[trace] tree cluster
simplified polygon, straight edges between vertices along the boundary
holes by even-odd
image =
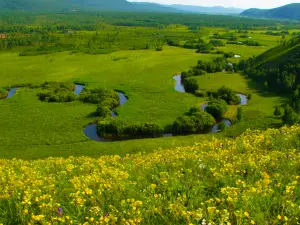
[[[227,103],[224,100],[220,99],[218,100],[214,100],[210,101],[205,109],[207,113],[208,113],[213,116],[216,120],[221,120],[224,116],[228,109],[227,107]]]
[[[120,99],[119,95],[116,91],[107,89],[100,88],[96,88],[94,89],[87,89],[80,93],[79,98],[82,101],[87,103],[91,103],[101,105],[109,108],[110,110],[118,106],[120,101]],[[99,112],[101,111],[100,109]]]
[[[208,94],[212,96],[212,97],[216,99],[220,99],[224,100],[227,104],[232,105],[236,105],[240,104],[241,100],[241,98],[231,89],[224,86],[223,86],[216,91]]]
[[[99,122],[97,128],[98,134],[103,137],[114,136],[112,137],[129,138],[133,139],[144,138],[152,138],[159,137],[163,136],[164,130],[160,125],[153,123],[143,123],[129,124],[117,118],[113,118],[115,119],[110,119],[102,121]]]
[[[193,108],[192,108],[188,115],[181,116],[176,119],[173,124],[173,132],[176,134],[186,134],[201,133],[205,133],[209,131],[216,122],[214,118],[209,114],[199,109]]]
[[[37,94],[39,100],[49,102],[70,102],[76,100],[76,96],[74,92],[74,84],[72,83],[51,82],[45,82],[45,83],[41,85],[42,91]]]

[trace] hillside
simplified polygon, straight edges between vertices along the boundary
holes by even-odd
[[[267,221],[271,224],[297,224],[300,213],[300,199],[296,197],[300,195],[300,183],[299,168],[300,154],[299,150],[300,140],[300,125],[289,128],[285,127],[279,130],[273,129],[262,132],[257,131],[245,133],[235,140],[217,140],[202,142],[190,147],[179,147],[175,149],[161,150],[148,154],[128,155],[124,157],[117,156],[107,156],[99,158],[80,157],[60,158],[50,158],[42,160],[29,161],[17,160],[0,160],[0,174],[2,178],[1,186],[0,219],[1,224],[130,224],[171,224],[242,224],[263,224]]]
[[[182,10],[173,8],[171,7],[166,6],[159,4],[152,3],[148,2],[132,2],[131,4],[133,5],[134,9],[135,10],[139,11],[156,12],[183,12]]]
[[[264,9],[254,9],[256,8],[249,9],[239,14],[243,16],[254,17],[270,18],[285,19],[300,20],[300,3],[294,3],[292,4],[286,5],[284,6],[272,9],[262,10]]]
[[[299,55],[300,49],[300,37],[299,37],[292,39],[281,44],[267,51],[255,58],[254,63],[255,67],[263,66],[266,67],[279,67],[285,64],[291,59],[298,55]]]
[[[131,3],[124,0],[41,0],[43,1],[35,0],[12,0],[14,1],[6,0],[0,0],[0,10],[13,10],[36,11],[61,11],[84,10],[111,10],[134,11],[146,11],[169,12],[178,12],[179,10],[168,7],[162,5],[151,3]]]
[[[170,5],[170,7],[187,12],[199,13],[212,14],[239,14],[244,11],[243,9],[235,8],[226,8],[221,6],[209,7],[197,6],[191,5],[187,5],[173,4],[175,5]]]
[[[282,95],[288,95],[289,100],[281,103],[278,107],[284,107],[284,111],[282,119],[285,124],[290,124],[300,123],[300,97],[299,93],[300,75],[300,37],[296,37],[288,41],[284,41],[279,45],[269,50],[255,58],[247,60],[249,62],[241,61],[239,64],[240,68],[244,68],[244,71],[248,78],[258,83],[266,92],[271,91],[274,93]],[[282,113],[278,111],[273,113],[279,115]]]

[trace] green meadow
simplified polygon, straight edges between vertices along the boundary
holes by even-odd
[[[0,79],[2,87],[19,86],[30,84],[38,85],[48,81],[83,83],[87,86],[93,88],[99,87],[123,91],[130,101],[117,109],[118,117],[128,122],[155,122],[164,127],[167,132],[176,118],[188,112],[190,108],[196,106],[208,100],[207,98],[200,98],[188,93],[180,93],[174,90],[175,83],[173,76],[187,70],[196,65],[198,60],[210,61],[214,58],[222,56],[215,54],[198,54],[195,50],[169,46],[164,43],[161,51],[157,51],[153,48],[132,50],[126,50],[126,38],[132,44],[134,40],[142,42],[143,37],[156,37],[157,43],[161,43],[160,35],[178,39],[184,44],[187,40],[202,38],[207,41],[216,31],[220,34],[233,32],[239,37],[237,30],[213,27],[202,27],[198,33],[191,30],[186,25],[169,25],[164,28],[126,27],[106,25],[100,33],[109,37],[108,46],[111,41],[111,32],[120,31],[120,37],[113,42],[115,47],[113,52],[105,54],[89,54],[78,51],[60,51],[31,56],[18,56],[26,48],[18,47],[0,52]],[[210,139],[214,136],[224,137],[229,136],[234,137],[249,128],[253,129],[280,126],[281,122],[273,116],[274,107],[280,104],[284,104],[285,98],[263,92],[241,74],[228,72],[203,75],[196,78],[201,90],[215,90],[224,85],[239,93],[252,94],[252,98],[247,106],[243,106],[245,113],[245,121],[234,125],[221,133],[215,134],[193,135],[103,143],[93,141],[84,135],[83,128],[87,125],[102,118],[95,117],[94,113],[96,109],[95,105],[77,101],[66,103],[51,103],[38,101],[37,94],[41,89],[20,88],[12,98],[0,100],[0,153],[2,158],[13,158],[32,159],[59,156],[63,157],[85,155],[95,157],[102,155],[113,154],[123,155],[143,151],[148,152],[156,149],[190,145],[200,141]],[[229,58],[229,62],[236,63],[240,60],[256,56],[277,45],[282,37],[265,35],[263,30],[247,33],[254,40],[259,42],[264,46],[252,46],[227,44],[216,49],[226,52],[232,52],[241,56],[240,58]],[[94,31],[81,30],[77,32],[75,36],[56,33],[62,45],[71,40],[80,45],[90,37],[96,35]],[[230,119],[235,120],[237,106],[230,106],[226,116]]]

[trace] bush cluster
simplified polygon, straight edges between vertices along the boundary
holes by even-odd
[[[199,85],[196,79],[192,77],[185,79],[183,79],[183,84],[186,92],[190,93],[194,93],[199,89]]]
[[[229,71],[233,70],[232,66],[228,65],[226,58],[222,57],[218,57],[214,59],[212,60],[214,61],[205,61],[199,60],[197,64],[197,65],[187,72],[182,72],[183,78],[185,77],[189,77],[194,76],[204,75],[207,73],[211,73],[220,72],[224,70]],[[235,63],[234,66],[235,68]]]
[[[4,89],[0,88],[0,99],[6,98],[8,94],[8,91]]]
[[[216,91],[217,92],[212,92],[211,94],[213,98],[218,99],[223,99],[227,104],[232,105],[236,105],[240,104],[241,100],[239,96],[231,89],[224,86],[223,86]]]
[[[39,100],[49,102],[70,102],[76,100],[76,95],[74,92],[74,84],[72,83],[52,82],[45,82],[45,83],[40,86],[44,90],[40,92],[39,92],[37,96],[38,96]]]
[[[173,124],[173,132],[176,134],[184,134],[201,133],[205,133],[209,131],[216,122],[214,118],[209,114],[199,109],[194,108],[193,107],[188,115],[181,116],[176,119]]]
[[[118,106],[120,101],[120,97],[119,97],[118,93],[113,90],[111,90],[100,88],[94,88],[96,89],[85,90],[80,94],[79,99],[84,102],[96,104],[108,107],[110,109],[112,109]]]
[[[152,138],[159,137],[163,136],[164,130],[160,125],[153,123],[143,123],[129,124],[117,118],[113,118],[115,119],[111,119],[99,122],[97,128],[98,134],[103,137],[107,137],[110,136],[136,139],[139,138]]]
[[[218,120],[222,119],[227,111],[228,110],[226,101],[225,101],[221,99],[217,100],[214,100],[209,102],[208,105],[205,110],[206,110],[206,112],[213,116],[216,120]]]

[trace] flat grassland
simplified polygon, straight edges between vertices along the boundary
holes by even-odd
[[[156,122],[166,127],[172,124],[177,117],[184,114],[192,107],[204,101],[204,98],[199,98],[187,93],[179,93],[174,90],[174,83],[173,76],[195,65],[198,60],[209,60],[219,55],[203,54],[196,54],[195,50],[191,50],[175,47],[164,46],[163,51],[146,50],[120,51],[103,55],[91,55],[80,53],[73,54],[66,52],[45,55],[21,57],[15,52],[5,52],[0,54],[1,68],[0,66],[1,86],[18,85],[31,83],[40,84],[46,81],[59,81],[82,82],[91,87],[104,87],[123,91],[129,99],[127,103],[118,109],[117,113],[119,117],[130,122]],[[85,104],[78,101],[67,103],[48,103],[40,102],[36,96],[38,89],[23,88],[18,90],[14,97],[0,101],[0,153],[3,158],[11,158],[15,157],[26,159],[42,158],[52,156],[62,156],[79,155],[98,156],[108,154],[118,154],[122,155],[139,151],[149,151],[155,149],[192,144],[203,139],[209,139],[214,135],[194,135],[179,137],[139,140],[109,143],[99,143],[89,140],[83,133],[83,127],[97,119],[90,115],[97,109],[95,105]],[[273,123],[273,107],[285,99],[277,97],[264,96],[250,85],[246,79],[239,74],[218,73],[197,77],[201,88],[206,89],[216,89],[224,85],[228,86],[241,93],[253,93],[253,98],[245,109],[247,118],[263,118],[270,117]],[[261,47],[228,45],[222,48],[226,51],[231,51],[245,58],[259,54],[276,45],[280,37],[276,38],[267,46]],[[237,134],[245,129],[245,124],[240,124],[231,128],[218,136]],[[232,108],[229,117],[234,117],[234,112]],[[233,62],[240,59],[232,59]]]

